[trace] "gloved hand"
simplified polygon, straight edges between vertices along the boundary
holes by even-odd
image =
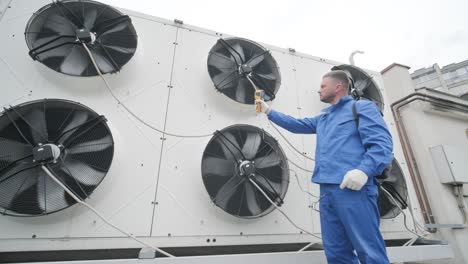
[[[264,114],[269,114],[270,110],[270,106],[264,101],[260,99],[256,99],[258,100],[255,100],[255,104],[260,103],[261,105],[261,112],[266,113]]]
[[[357,169],[353,169],[353,170],[348,171],[345,175],[341,184],[340,185],[340,189],[348,188],[352,190],[358,191],[362,189],[362,188],[366,183],[368,179],[368,176],[362,171]]]

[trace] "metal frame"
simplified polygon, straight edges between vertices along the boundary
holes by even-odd
[[[54,264],[216,264],[220,263],[227,264],[236,264],[240,263],[247,264],[282,264],[286,263],[305,264],[311,264],[327,263],[324,251],[318,249],[317,251],[297,252],[272,253],[250,254],[226,255],[202,256],[179,257],[173,258],[139,259],[80,261],[74,261],[54,262]],[[386,249],[391,263],[398,262],[437,260],[445,260],[453,258],[453,252],[449,245],[426,245],[424,246],[396,247],[390,247]],[[46,264],[50,262],[33,262],[36,264]]]
[[[155,133],[138,123],[109,96],[100,79],[71,77],[55,72],[32,60],[24,48],[24,39],[18,37],[24,32],[24,23],[29,17],[23,14],[10,20],[18,10],[32,12],[50,0],[35,1],[17,1],[0,25],[0,37],[4,37],[8,52],[0,50],[0,76],[5,86],[19,89],[3,89],[0,105],[28,101],[45,97],[68,99],[81,102],[99,113],[105,114],[116,141],[115,160],[103,183],[87,202],[130,232],[155,246],[170,247],[282,243],[308,243],[315,240],[297,230],[277,212],[253,221],[235,219],[210,204],[197,170],[207,139],[197,141],[175,138]],[[224,34],[149,16],[126,10],[133,20],[142,39],[133,59],[117,74],[105,76],[123,102],[143,119],[167,131],[183,134],[201,134],[238,123],[250,124],[268,129],[268,121],[262,116],[256,115],[250,105],[241,105],[216,92],[206,70],[206,57],[210,48]],[[75,250],[105,248],[126,248],[139,246],[108,227],[87,210],[77,205],[62,212],[41,218],[17,219],[0,216],[0,251],[20,251]],[[271,52],[281,67],[283,84],[274,103],[276,109],[301,117],[317,114],[324,105],[317,100],[315,91],[311,88],[310,79],[317,80],[332,67],[341,63],[265,45]],[[156,259],[170,263],[184,263],[189,260],[199,263],[207,261],[232,263],[245,260],[247,262],[287,260],[310,261],[311,257],[323,262],[323,251],[300,253],[280,253],[191,257],[176,259]],[[287,198],[282,208],[300,226],[314,233],[320,232],[318,214],[308,206],[312,203],[299,189],[292,176]],[[412,237],[404,228],[402,216],[389,220],[382,220],[383,234],[386,239],[403,239]],[[314,149],[314,137],[310,135],[288,135],[288,139],[304,153]],[[299,181],[308,191],[317,192],[318,188],[310,183],[310,173],[298,171]],[[289,158],[311,170],[311,164],[305,164],[284,142],[280,142]],[[379,73],[371,72],[379,86],[384,87]],[[391,124],[390,108],[384,110],[386,122]],[[395,155],[402,158],[402,151],[398,146]],[[139,182],[129,180],[129,176],[138,177]],[[280,135],[270,129],[272,135],[280,139]],[[389,127],[396,138],[395,126]],[[440,254],[447,256],[443,247]],[[181,182],[185,188],[179,192]],[[413,247],[418,252],[425,249]],[[430,251],[423,256],[431,256]],[[403,165],[404,174],[407,167]]]

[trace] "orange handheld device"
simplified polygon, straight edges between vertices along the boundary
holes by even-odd
[[[255,100],[258,100],[263,99],[264,93],[264,91],[259,89],[255,91]],[[260,102],[256,102],[256,111],[257,113],[261,112],[261,104]]]

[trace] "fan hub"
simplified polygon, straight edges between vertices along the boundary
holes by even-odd
[[[239,69],[239,73],[242,74],[248,74],[252,72],[252,68],[251,66],[247,64],[244,64],[240,66]]]
[[[77,40],[83,43],[92,44],[95,42],[96,38],[96,37],[95,33],[88,31],[90,30],[84,29],[77,29],[75,32],[75,33]]]
[[[249,177],[250,176],[255,172],[255,167],[253,162],[245,160],[246,161],[242,161],[239,166],[240,174],[243,176]]]
[[[52,144],[39,144],[37,147],[33,148],[33,160],[34,162],[43,163],[55,162],[59,157],[61,153],[61,152],[60,148],[56,145]]]

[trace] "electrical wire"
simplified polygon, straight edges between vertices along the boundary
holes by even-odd
[[[147,247],[151,248],[160,253],[163,254],[168,257],[174,257],[176,256],[172,255],[161,249],[153,246],[139,239],[132,234],[127,232],[113,224],[102,215],[94,208],[90,205],[86,203],[79,198],[70,190],[59,180],[58,180],[46,166],[43,165],[41,166],[44,172],[55,182],[61,187],[63,188],[65,192],[71,196],[76,202],[88,208],[106,223],[123,234],[133,239],[139,243]]]
[[[419,237],[416,237],[412,238],[402,245],[405,247],[411,246],[412,245],[416,242]]]
[[[282,215],[295,227],[303,232],[308,234],[321,240],[322,239],[321,237],[310,232],[296,225],[287,215],[287,214],[282,211],[270,198],[255,182],[250,177],[249,180],[264,196]]]
[[[272,126],[289,145],[297,152],[302,156],[310,160],[315,161],[315,159],[311,158],[304,154],[300,151],[287,139],[271,121],[270,119],[267,119],[270,123]],[[246,76],[246,77],[251,84],[255,91],[255,92],[259,90],[260,90],[251,79],[250,74]]]
[[[310,170],[309,170],[300,166],[291,160],[289,159],[286,160],[298,168],[304,171],[312,173],[314,171]]]
[[[462,184],[458,185],[455,185],[454,188],[457,198],[457,203],[463,217],[463,224],[466,224],[467,222],[468,215],[467,214],[466,208],[464,203],[463,186]]]
[[[294,150],[302,156],[310,160],[315,161],[315,159],[308,156],[304,154],[293,145],[280,131],[273,122],[269,119],[268,120],[269,122],[272,126],[280,135]]]
[[[117,102],[120,105],[131,115],[137,120],[144,125],[151,129],[166,135],[183,138],[200,138],[213,136],[213,133],[200,135],[182,135],[166,132],[153,126],[142,119],[128,108],[115,94],[112,90],[109,84],[103,75],[98,67],[93,55],[91,53],[89,49],[85,43],[82,43],[82,44],[88,55],[93,64],[95,69],[104,82],[107,89],[110,93],[111,95]]]
[[[303,192],[310,195],[311,196],[315,198],[319,198],[319,196],[317,196],[308,191],[303,189],[300,183],[299,179],[297,175],[297,172],[291,169],[288,169],[293,172],[295,177],[296,178],[299,189]]]
[[[424,234],[427,235],[428,233],[424,227],[417,221],[414,215],[413,210],[410,199],[408,199],[408,207],[407,207],[409,212],[412,218],[413,222],[413,223],[415,230],[420,230],[418,231]]]
[[[398,203],[393,197],[386,189],[381,186],[380,185],[380,189],[385,192],[388,196],[393,202],[397,207],[403,215],[404,219],[404,225],[407,230],[411,233],[415,235],[420,238],[424,238],[424,237],[408,228],[407,223],[407,218],[406,214],[403,210],[399,205]],[[414,219],[413,220],[414,222]]]

